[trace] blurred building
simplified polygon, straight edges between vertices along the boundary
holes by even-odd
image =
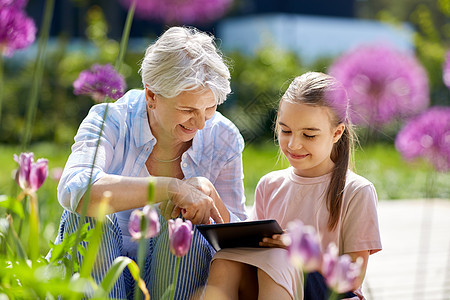
[[[356,19],[279,13],[277,14],[272,13],[266,14],[240,17],[226,19],[219,23],[216,30],[217,36],[221,38],[223,42],[221,46],[223,50],[239,50],[249,54],[253,53],[265,45],[269,45],[296,52],[306,63],[322,57],[330,57],[338,55],[345,51],[362,44],[377,44],[382,43],[391,45],[399,49],[409,51],[413,50],[413,29],[407,25],[396,27],[373,20],[360,20]]]
[[[333,56],[362,43],[388,43],[399,48],[408,50],[413,48],[412,38],[413,30],[406,25],[400,28],[395,28],[377,21],[355,19],[355,0],[285,0],[281,1],[265,0],[234,0],[233,7],[225,17],[211,24],[185,24],[195,26],[202,30],[211,32],[217,37],[221,39],[221,49],[226,50],[239,50],[249,54],[266,45],[270,44],[296,52],[306,62],[325,56]],[[86,17],[90,6],[97,5],[103,9],[108,26],[108,36],[117,40],[121,37],[126,17],[126,9],[116,0],[57,0],[50,34],[54,37],[62,35],[71,38],[76,48],[76,41],[85,37],[86,25]],[[163,32],[167,25],[154,21],[135,18],[131,29],[129,49],[137,51],[143,51],[150,41]],[[27,8],[28,12],[35,20],[38,27],[41,21],[45,0],[30,0]]]

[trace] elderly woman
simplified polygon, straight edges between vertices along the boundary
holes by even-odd
[[[102,248],[92,276],[100,282],[107,268],[117,256],[124,255],[135,258],[137,254],[137,244],[131,241],[127,226],[131,210],[142,207],[147,204],[149,182],[154,182],[154,202],[159,204],[161,215],[167,218],[176,217],[180,213],[195,224],[237,221],[246,219],[243,187],[242,156],[243,140],[236,127],[216,110],[217,106],[225,101],[230,89],[230,73],[213,41],[213,37],[192,28],[173,27],[169,29],[153,44],[149,46],[142,61],[141,72],[144,90],[131,90],[115,103],[95,105],[81,124],[58,187],[58,198],[64,209],[57,242],[61,242],[65,233],[71,233],[76,231],[88,186],[92,182],[87,211],[87,221],[92,223],[95,212],[105,190],[112,193],[110,204],[113,212],[108,219],[107,229],[104,234]],[[182,258],[176,294],[176,299],[187,299],[200,291],[206,283],[210,262],[214,251],[196,229],[189,254]],[[149,241],[149,253],[144,272],[144,278],[153,299],[160,299],[172,280],[175,258],[169,251],[166,218],[160,218],[162,225],[160,236]],[[124,273],[109,295],[115,298],[127,298],[133,290],[133,280]],[[91,169],[99,133],[103,129],[93,171]],[[108,105],[107,114],[102,128],[103,115]]]

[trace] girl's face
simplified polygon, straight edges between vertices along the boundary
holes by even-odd
[[[152,131],[156,136],[171,139],[175,142],[186,142],[192,140],[198,130],[201,130],[204,126],[206,121],[210,119],[216,111],[217,106],[214,95],[210,89],[206,89],[190,92],[181,92],[178,96],[171,98],[166,98],[155,94],[146,88],[146,93],[147,105],[153,106],[149,110],[150,120],[150,124]]]
[[[345,127],[342,123],[335,127],[331,123],[331,112],[329,108],[321,106],[314,106],[287,101],[283,101],[280,105],[278,119],[278,137],[281,150],[288,160],[290,164],[294,169],[295,174],[305,177],[317,177],[331,172],[334,164],[330,157],[333,146],[339,139],[344,131]]]

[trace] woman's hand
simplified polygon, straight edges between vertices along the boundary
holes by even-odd
[[[261,242],[259,244],[260,246],[274,248],[281,248],[286,249],[287,247],[287,245],[282,241],[281,234],[276,234],[272,236],[272,238],[267,237],[263,238]]]
[[[223,223],[224,221],[221,214],[216,206],[216,203],[222,203],[213,185],[208,179],[201,177],[197,177],[184,180],[173,179],[169,184],[168,190],[171,201],[166,202],[161,204],[161,210],[166,218],[169,215],[176,218],[181,212],[184,218],[189,219],[194,224],[208,224],[210,216],[216,223]]]

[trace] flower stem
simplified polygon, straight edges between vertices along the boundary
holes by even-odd
[[[1,125],[2,110],[2,106],[4,90],[3,73],[3,56],[0,52],[0,123]]]
[[[33,263],[38,259],[39,255],[39,219],[38,210],[37,195],[33,194],[29,196],[30,202],[30,208],[29,227],[30,225],[29,240],[28,246],[30,249],[30,258]]]
[[[45,7],[44,15],[42,23],[41,30],[38,47],[38,50],[34,67],[33,75],[33,79],[29,97],[30,101],[28,107],[25,126],[22,141],[22,149],[26,149],[30,142],[31,138],[31,133],[33,126],[35,118],[38,102],[38,93],[41,86],[42,79],[45,59],[45,55],[53,13],[55,0],[46,0]]]
[[[332,290],[330,295],[328,299],[329,300],[338,300],[339,298],[339,294],[337,293],[333,290]]]
[[[122,35],[119,52],[115,67],[116,71],[119,73],[122,65],[124,56],[126,51],[131,26],[134,14],[136,1],[134,0],[129,7],[127,16],[124,29]]]
[[[109,107],[109,103],[107,103],[105,109],[102,119],[102,122],[100,127],[99,134],[97,141],[90,173],[89,177],[88,188],[83,199],[84,199],[82,206],[80,217],[80,223],[78,227],[75,241],[72,246],[73,256],[71,262],[72,262],[71,269],[72,273],[74,270],[74,266],[77,259],[78,259],[76,254],[77,252],[77,246],[80,242],[81,233],[81,229],[86,222],[86,218],[85,217],[87,214],[88,205],[90,201],[90,196],[93,174],[94,168],[100,143],[105,121]]]
[[[178,277],[180,262],[181,258],[179,257],[177,257],[175,269],[171,291],[171,295],[169,299],[175,299],[175,293]]]
[[[139,275],[142,279],[144,274],[145,260],[147,249],[148,240],[142,237],[139,241],[138,250],[138,256],[137,261],[138,259]],[[134,299],[139,300],[137,299],[142,299],[142,293],[138,285],[139,284],[135,284],[134,297]]]

